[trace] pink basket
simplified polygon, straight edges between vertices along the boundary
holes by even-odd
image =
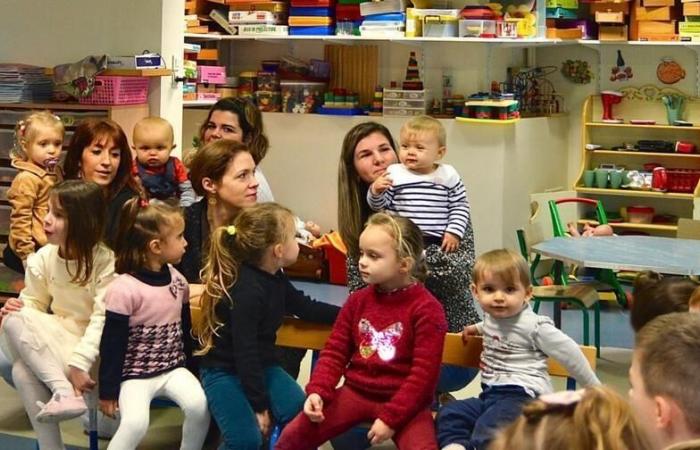
[[[148,89],[149,85],[149,78],[145,77],[103,76],[96,76],[95,86],[93,92],[88,97],[79,97],[79,103],[83,104],[104,105],[115,105],[142,104],[147,102]]]

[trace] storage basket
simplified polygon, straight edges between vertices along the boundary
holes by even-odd
[[[667,174],[667,183],[669,192],[675,192],[690,193],[694,192],[696,186],[700,178],[700,170],[694,169],[672,169],[670,168],[666,170]]]
[[[104,105],[115,105],[142,104],[147,102],[148,89],[149,85],[149,78],[145,77],[103,76],[96,76],[95,86],[93,92],[88,97],[79,97],[79,103],[83,104]]]

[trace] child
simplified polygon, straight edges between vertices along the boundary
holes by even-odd
[[[647,323],[658,316],[674,312],[689,312],[692,296],[698,289],[698,284],[687,278],[676,276],[663,276],[654,272],[642,272],[635,277],[632,294],[633,300],[630,310],[630,320],[632,327],[636,333]]]
[[[464,186],[459,175],[451,165],[437,163],[446,154],[446,141],[444,128],[439,121],[427,116],[419,116],[408,121],[402,126],[400,135],[399,164],[390,165],[385,174],[376,179],[368,191],[368,203],[375,212],[383,209],[411,219],[421,230],[426,248],[426,262],[430,273],[425,285],[443,304],[450,332],[461,332],[465,325],[477,323],[480,319],[469,290],[471,272],[474,262],[474,244],[469,205]]]
[[[484,322],[464,328],[464,339],[481,334],[484,338],[481,360],[482,393],[479,397],[448,403],[438,413],[438,437],[441,448],[453,450],[476,449],[486,449],[498,427],[515,419],[518,415],[523,404],[542,394],[551,393],[552,387],[548,373],[547,357],[551,356],[561,363],[583,386],[601,384],[576,343],[555,326],[550,318],[534,314],[528,302],[532,295],[532,287],[527,262],[518,254],[505,248],[485,253],[478,258],[474,267],[472,291],[484,311]]]
[[[146,117],[135,124],[133,135],[133,148],[136,153],[133,168],[133,174],[141,179],[143,185],[150,197],[163,200],[174,197],[179,198],[181,206],[186,207],[195,202],[195,195],[185,167],[179,159],[169,155],[174,147],[172,126],[164,119],[157,117]]]
[[[360,253],[359,267],[363,280],[368,286],[351,294],[341,311],[306,389],[308,395],[303,410],[284,430],[275,449],[287,450],[316,448],[320,444],[362,422],[373,422],[366,438],[374,445],[393,438],[399,449],[437,449],[433,419],[429,408],[438,379],[446,326],[445,316],[441,305],[420,282],[425,276],[422,236],[419,229],[407,218],[379,213],[370,217],[359,241]],[[341,377],[345,379],[344,385],[335,389]]]
[[[64,448],[57,422],[79,416],[87,410],[83,396],[96,385],[90,370],[98,356],[98,349],[104,323],[104,297],[107,286],[114,277],[114,255],[101,241],[105,211],[103,193],[99,186],[91,182],[71,180],[56,185],[49,195],[49,210],[44,220],[44,229],[49,243],[28,257],[24,288],[17,299],[9,299],[2,310],[4,318],[2,325],[3,352],[13,359],[13,378],[35,431],[40,449]]]
[[[567,223],[567,231],[571,237],[588,237],[613,236],[614,234],[613,230],[611,226],[607,224],[603,224],[595,226],[592,226],[588,223],[584,224],[583,230],[581,233],[573,222]]]
[[[629,375],[631,387],[629,393],[630,402],[643,428],[648,431],[654,450],[665,449],[669,450],[692,449],[696,450],[700,448],[700,385],[697,381],[697,376],[700,371],[700,314],[674,312],[657,317],[643,327],[637,334]]]
[[[231,226],[216,228],[212,233],[208,260],[204,269],[205,291],[201,299],[201,321],[196,327],[201,347],[201,379],[211,413],[218,425],[223,437],[223,448],[241,450],[258,450],[271,428],[273,420],[283,426],[301,410],[304,399],[302,390],[278,364],[275,357],[276,334],[284,315],[296,315],[305,320],[330,324],[336,319],[338,307],[313,301],[295,288],[280,270],[296,261],[299,249],[295,237],[294,215],[287,209],[275,203],[269,202],[242,209]]]
[[[11,152],[11,165],[19,171],[6,195],[11,207],[10,226],[8,243],[3,254],[5,265],[23,274],[27,257],[48,242],[43,227],[43,221],[48,209],[49,192],[57,180],[55,168],[62,149],[64,134],[64,127],[61,119],[47,111],[39,111],[31,114],[25,119],[18,122],[15,127],[15,144]]]
[[[189,291],[186,279],[169,264],[179,263],[187,244],[183,236],[184,220],[179,207],[154,199],[150,203],[134,198],[126,203],[122,212],[116,250],[116,272],[120,274],[111,284],[106,295],[106,318],[100,346],[100,410],[112,418],[119,409],[121,422],[107,449],[135,449],[147,432],[149,419],[149,406],[154,396],[172,398],[185,412],[181,449],[201,450],[209,424],[206,399],[198,379],[184,367],[186,358],[191,357]]]
[[[636,420],[633,412],[627,401],[609,387],[597,386],[576,391],[566,391],[543,395],[536,400],[524,406],[522,414],[510,425],[499,433],[488,450],[652,450],[643,430]]]

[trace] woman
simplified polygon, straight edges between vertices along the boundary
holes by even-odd
[[[203,266],[203,259],[209,244],[210,231],[217,227],[231,224],[240,210],[256,204],[259,184],[255,172],[256,163],[247,145],[230,139],[213,140],[197,151],[190,162],[190,178],[196,194],[204,198],[185,209],[185,238],[189,244],[178,268],[190,283],[201,283],[200,272]],[[197,293],[191,291],[191,296]]]
[[[112,249],[118,228],[120,214],[123,204],[132,197],[139,196],[144,196],[140,183],[131,175],[132,156],[126,135],[120,126],[115,122],[109,119],[87,118],[79,123],[71,139],[63,165],[64,179],[82,179],[92,181],[102,187],[107,204],[105,240]]]
[[[338,221],[340,234],[348,250],[347,258],[348,286],[351,292],[364,286],[360,276],[358,267],[359,251],[359,236],[364,224],[372,212],[367,204],[366,195],[370,184],[386,171],[387,166],[398,162],[395,143],[388,129],[377,122],[365,122],[355,126],[345,136],[341,152],[338,175]],[[458,390],[466,386],[476,376],[476,370],[447,365],[443,365],[438,385],[438,393],[446,393]],[[470,247],[473,255],[474,244],[472,227],[470,222],[464,237],[465,243]],[[341,444],[333,443],[347,449],[352,447]],[[460,327],[471,324],[466,322],[458,324]],[[430,278],[425,285],[430,289]]]

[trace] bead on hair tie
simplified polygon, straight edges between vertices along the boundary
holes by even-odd
[[[226,230],[229,235],[234,236],[236,233],[236,227],[233,225],[231,225],[226,227]]]

